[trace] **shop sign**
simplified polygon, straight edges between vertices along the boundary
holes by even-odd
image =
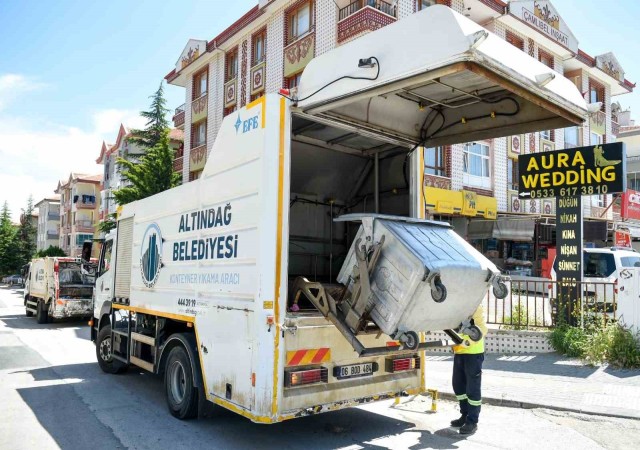
[[[636,219],[640,220],[640,192],[633,190],[627,190],[622,194],[621,205],[621,211],[620,211],[622,219]]]
[[[576,38],[553,6],[550,1],[511,1],[509,4],[509,11],[511,15],[543,34],[553,41],[575,53],[578,53],[578,42]]]
[[[626,163],[624,143],[612,143],[603,145],[589,146],[541,153],[522,155],[518,156],[519,175],[519,198],[533,198],[572,197],[580,196],[610,194],[624,191],[626,186]]]
[[[555,267],[558,283],[558,293],[564,301],[579,299],[581,290],[579,289],[583,271],[583,255],[582,244],[583,228],[581,195],[557,199],[556,214],[556,258]]]
[[[632,247],[631,242],[631,233],[625,230],[616,230],[615,233],[615,246],[618,247],[623,247],[630,248]]]

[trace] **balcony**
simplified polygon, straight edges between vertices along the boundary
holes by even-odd
[[[174,127],[180,129],[184,129],[185,117],[185,103],[177,108],[176,109],[173,118]]]
[[[89,200],[83,200],[81,197],[75,204],[77,209],[95,209],[96,205],[96,201],[94,199],[93,201]]]
[[[48,240],[57,239],[55,240],[59,239],[59,235],[60,236],[58,231],[50,230],[48,230],[46,234],[46,239]]]
[[[59,221],[60,219],[60,214],[58,213],[53,213],[49,212],[46,217],[47,220],[54,221]]]
[[[174,159],[173,164],[173,168],[175,172],[182,173],[184,162],[183,163],[184,157],[182,156]]]
[[[196,123],[206,118],[208,110],[208,96],[206,92],[198,98],[192,101],[191,108],[192,110],[191,123]]]
[[[206,143],[205,143],[192,149],[190,153],[190,164],[189,168],[190,172],[198,171],[204,169],[207,157],[207,147]]]
[[[338,35],[337,40],[339,44],[346,42],[371,31],[374,31],[392,23],[397,20],[397,9],[396,5],[380,0],[357,0],[344,7],[339,10]]]
[[[224,87],[224,108],[230,108],[236,105],[238,96],[237,93],[237,77],[225,82]]]
[[[620,130],[620,126],[617,122],[612,120],[611,124],[612,128],[612,130],[611,131],[614,136],[616,136],[619,134]]]
[[[596,133],[600,135],[605,135],[606,131],[606,115],[603,111],[599,111],[590,115],[589,121],[590,119],[590,130],[592,133]]]
[[[82,232],[93,233],[94,231],[94,226],[91,220],[76,220],[75,225],[75,231],[78,232]]]

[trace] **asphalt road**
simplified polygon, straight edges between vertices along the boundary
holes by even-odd
[[[473,436],[463,439],[447,423],[457,415],[454,403],[439,401],[437,413],[430,413],[430,400],[425,398],[407,399],[398,406],[385,402],[291,421],[275,425],[257,425],[221,408],[214,409],[210,418],[191,421],[177,421],[166,410],[162,381],[158,377],[134,370],[122,375],[108,375],[101,372],[95,360],[95,349],[89,338],[89,330],[84,321],[38,325],[34,319],[25,317],[19,291],[0,287],[0,449],[115,449],[120,448],[143,449],[320,449],[490,449],[494,448],[523,449],[555,449],[640,448],[640,421],[606,418],[541,410],[525,410],[484,406],[479,431]]]

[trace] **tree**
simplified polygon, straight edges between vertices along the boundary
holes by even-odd
[[[164,130],[158,144],[147,150],[145,154],[141,156],[139,163],[119,158],[118,163],[122,166],[123,174],[130,183],[130,185],[125,186],[113,192],[116,202],[121,205],[145,198],[179,185],[181,177],[173,168],[174,150],[169,146],[168,130]]]
[[[36,240],[37,230],[32,221],[33,209],[33,197],[30,195],[28,199],[26,209],[22,209],[21,223],[18,229],[18,255],[19,267],[29,262],[36,252]]]
[[[18,247],[17,232],[16,228],[11,221],[11,214],[7,202],[5,201],[0,212],[0,274],[10,274],[16,272],[20,266],[18,260]]]
[[[150,97],[152,100],[149,111],[141,111],[140,115],[148,120],[144,130],[135,129],[131,131],[131,135],[128,139],[129,142],[136,144],[143,148],[149,149],[154,147],[160,143],[164,134],[169,128],[169,123],[166,117],[169,110],[166,106],[166,101],[164,97],[163,84],[162,81],[157,91]]]
[[[51,246],[51,245],[45,250],[41,250],[37,252],[36,251],[35,257],[40,257],[38,258],[47,257],[62,257],[67,256],[63,249],[57,246]]]

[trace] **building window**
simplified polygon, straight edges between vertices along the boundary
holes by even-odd
[[[286,87],[290,89],[297,88],[299,85],[301,78],[302,72],[300,72],[286,79]]]
[[[250,101],[252,102],[258,99],[263,96],[264,96],[264,91],[261,91],[257,93],[250,96]]]
[[[524,51],[524,40],[513,33],[507,30],[506,35],[506,41],[513,45],[522,51]]]
[[[519,184],[518,161],[515,159],[508,158],[507,179],[508,177],[508,189],[513,190],[518,190]]]
[[[437,147],[433,148],[424,148],[424,156],[425,174],[440,176],[445,176],[444,147]]]
[[[438,3],[436,0],[418,0],[416,1],[417,5],[417,10],[421,10],[434,5]]]
[[[590,145],[599,145],[603,144],[603,136],[599,134],[591,132],[590,135]]]
[[[632,190],[639,191],[640,191],[640,172],[632,172],[627,174],[627,188]]]
[[[93,234],[76,234],[76,244],[77,246],[81,246],[83,245],[85,241],[91,241],[93,238]]]
[[[591,103],[602,102],[601,111],[605,111],[605,90],[604,86],[590,79],[589,82],[589,102]]]
[[[192,125],[192,141],[191,148],[195,148],[206,144],[206,132],[207,124],[206,120],[202,121]]]
[[[313,26],[313,2],[309,1],[304,3],[294,10],[288,13],[288,42],[293,42],[309,32],[310,32]]]
[[[487,144],[473,143],[471,144],[466,144],[464,149],[463,160],[464,184],[470,186],[487,189],[491,189],[490,156],[490,149]]]
[[[580,146],[580,134],[579,127],[575,126],[576,127],[569,127],[564,129],[564,144],[565,148],[574,148]]]
[[[201,177],[203,170],[198,170],[200,171],[194,171],[189,173],[189,181],[193,181],[198,179]]]
[[[551,130],[546,130],[544,131],[540,131],[540,137],[543,139],[547,140],[551,140]]]
[[[226,70],[225,81],[229,81],[236,78],[238,71],[238,49],[237,47],[233,50],[232,50],[226,54]]]
[[[554,69],[554,56],[549,53],[543,50],[539,49],[538,54],[538,58],[540,62],[541,62],[552,69]]]
[[[208,70],[205,70],[193,76],[193,88],[192,99],[194,100],[199,98],[207,93],[208,89]]]
[[[262,30],[253,36],[252,51],[252,65],[256,65],[264,61],[266,53],[266,30]]]

